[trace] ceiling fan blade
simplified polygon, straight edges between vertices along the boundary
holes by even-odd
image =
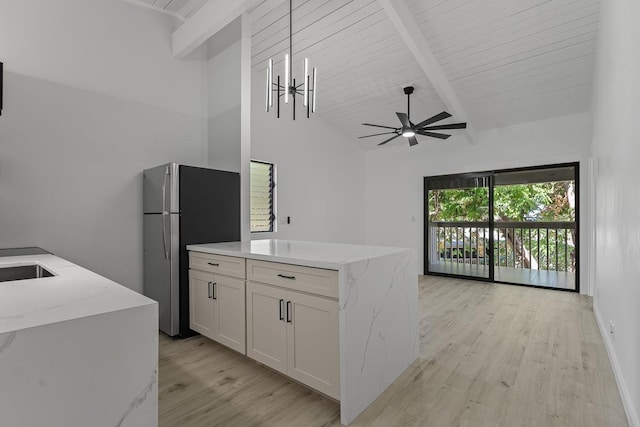
[[[452,115],[445,111],[442,112],[431,117],[417,124],[416,127],[419,128],[445,119],[451,117],[451,116]]]
[[[437,125],[434,126],[422,127],[421,130],[436,130],[457,129],[464,129],[467,127],[467,123],[455,123],[451,124]]]
[[[395,131],[393,132],[388,132],[373,134],[364,136],[360,136],[358,137],[359,139],[382,135],[392,134],[396,133]]]
[[[396,114],[403,126],[404,127],[411,128],[411,124],[409,120],[408,116],[406,113],[402,113],[396,112]]]
[[[408,138],[409,142],[409,145],[412,146],[417,145],[418,143],[417,139],[413,136]]]
[[[440,139],[446,139],[450,137],[452,135],[448,135],[439,133],[430,132],[421,130],[419,130],[415,132],[420,135],[427,136]]]
[[[378,144],[378,146],[383,145],[389,142],[394,139],[399,137],[401,135],[396,135]]]
[[[377,127],[383,128],[396,130],[398,128],[387,126],[379,125],[367,123],[362,123],[362,125]]]

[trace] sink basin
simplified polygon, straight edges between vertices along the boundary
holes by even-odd
[[[0,282],[39,278],[50,277],[55,275],[39,264],[31,264],[27,265],[4,267],[0,267]]]

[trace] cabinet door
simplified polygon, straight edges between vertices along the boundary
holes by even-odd
[[[285,291],[281,289],[251,282],[247,282],[246,300],[247,324],[247,355],[257,361],[281,372],[286,373],[286,359],[287,355],[286,346],[287,335],[284,312],[285,300]]]
[[[189,299],[190,317],[190,328],[210,338],[214,337],[213,299],[211,297],[211,289],[210,285],[213,281],[213,274],[194,270],[189,270],[189,287],[190,295]]]
[[[291,377],[320,391],[336,399],[340,398],[339,371],[339,331],[338,302],[324,298],[288,291],[287,296],[289,313],[287,313],[287,374]]]
[[[214,290],[213,294],[214,302],[214,334],[213,339],[241,353],[246,354],[245,315],[245,280],[213,274]]]

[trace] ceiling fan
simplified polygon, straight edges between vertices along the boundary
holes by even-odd
[[[361,139],[376,136],[392,134],[395,135],[377,145],[383,145],[401,136],[407,137],[410,146],[418,145],[415,135],[419,135],[442,139],[448,139],[451,135],[431,131],[438,130],[463,129],[467,127],[467,123],[457,123],[429,126],[434,123],[445,119],[452,116],[448,112],[444,111],[416,124],[410,122],[410,96],[414,90],[413,86],[403,87],[404,92],[407,96],[407,113],[395,112],[402,125],[401,127],[395,127],[364,123],[362,125],[391,129],[392,131],[369,135],[358,137]]]

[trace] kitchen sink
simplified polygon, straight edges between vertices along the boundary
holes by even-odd
[[[0,282],[39,278],[50,277],[55,275],[39,264],[30,264],[26,265],[5,267],[0,267]]]

